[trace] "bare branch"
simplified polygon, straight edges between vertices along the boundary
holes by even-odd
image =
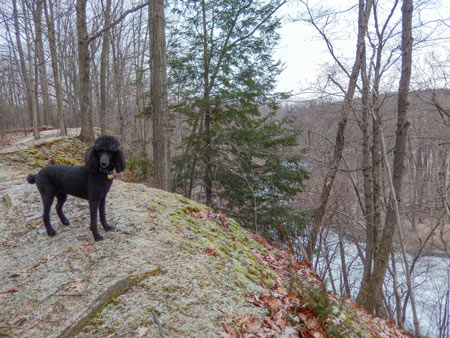
[[[126,16],[143,8],[149,5],[149,2],[146,2],[126,11],[118,18],[114,21],[109,24],[110,25],[105,25],[102,29],[97,32],[92,34],[88,37],[87,42],[90,43],[101,35],[108,30],[112,28],[122,21],[122,20],[126,18]]]

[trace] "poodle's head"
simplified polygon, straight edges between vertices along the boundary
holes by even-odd
[[[96,140],[93,146],[89,147],[85,155],[85,162],[88,169],[95,172],[103,172],[108,174],[112,173],[114,169],[118,172],[125,170],[125,160],[123,152],[119,148],[119,143],[115,137],[107,135],[103,135]]]

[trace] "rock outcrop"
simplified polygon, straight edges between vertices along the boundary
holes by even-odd
[[[116,179],[107,198],[106,215],[115,231],[106,233],[104,241],[94,242],[89,229],[89,212],[87,202],[70,196],[64,207],[66,216],[72,223],[68,226],[62,225],[53,209],[51,220],[58,234],[52,238],[48,237],[42,224],[42,204],[36,187],[26,182],[26,175],[49,163],[77,164],[81,159],[86,146],[71,138],[56,138],[25,146],[0,150],[0,337],[213,337],[218,336],[231,337],[244,336],[252,330],[270,336],[277,331],[280,337],[298,337],[302,328],[307,329],[306,317],[291,315],[285,311],[294,308],[287,303],[288,297],[300,299],[287,291],[289,272],[283,273],[275,262],[280,259],[263,240],[257,241],[234,221],[180,195],[172,194],[135,183],[129,183]],[[332,306],[337,323],[348,320],[355,327],[350,311],[358,312],[349,301],[345,306]],[[285,305],[278,310],[278,324],[268,324],[273,311],[270,307],[272,297]],[[374,335],[358,327],[353,331],[369,338]],[[305,308],[313,304],[306,299],[296,304]],[[290,283],[292,288],[301,288],[296,284]],[[315,313],[313,308],[308,308],[309,314]],[[246,324],[251,319],[253,329]]]

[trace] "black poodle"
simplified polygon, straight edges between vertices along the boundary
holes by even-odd
[[[56,210],[61,222],[65,225],[70,225],[69,221],[65,216],[62,209],[68,194],[84,199],[89,200],[90,212],[90,228],[96,241],[104,239],[99,233],[97,229],[97,215],[99,210],[100,216],[100,220],[105,231],[109,231],[113,228],[107,224],[105,213],[105,204],[106,196],[110,188],[113,181],[113,171],[122,172],[125,168],[125,159],[123,153],[119,148],[119,142],[112,136],[103,135],[99,137],[95,142],[95,144],[87,149],[85,156],[85,165],[81,166],[59,165],[51,165],[42,169],[36,174],[29,174],[27,179],[30,184],[36,184],[41,196],[44,208],[43,215],[43,221],[49,236],[53,236],[57,233],[53,228],[50,221],[50,211],[55,195],[57,199]]]

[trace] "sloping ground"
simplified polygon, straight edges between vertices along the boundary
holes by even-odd
[[[65,214],[71,222],[70,227],[60,224],[54,210],[51,217],[57,232],[56,237],[48,238],[41,220],[42,205],[36,187],[27,183],[25,177],[33,168],[51,163],[75,163],[80,160],[86,146],[71,138],[44,140],[38,145],[0,150],[0,337],[216,337],[270,336],[287,337],[324,337],[328,335],[356,337],[400,337],[407,336],[390,324],[366,315],[355,308],[351,302],[340,300],[325,293],[322,284],[306,264],[297,262],[287,253],[271,246],[260,238],[252,236],[235,222],[179,195],[168,193],[141,185],[115,180],[107,199],[107,218],[116,231],[105,234],[105,240],[94,243],[89,227],[88,205],[86,201],[70,197],[65,206]]]

